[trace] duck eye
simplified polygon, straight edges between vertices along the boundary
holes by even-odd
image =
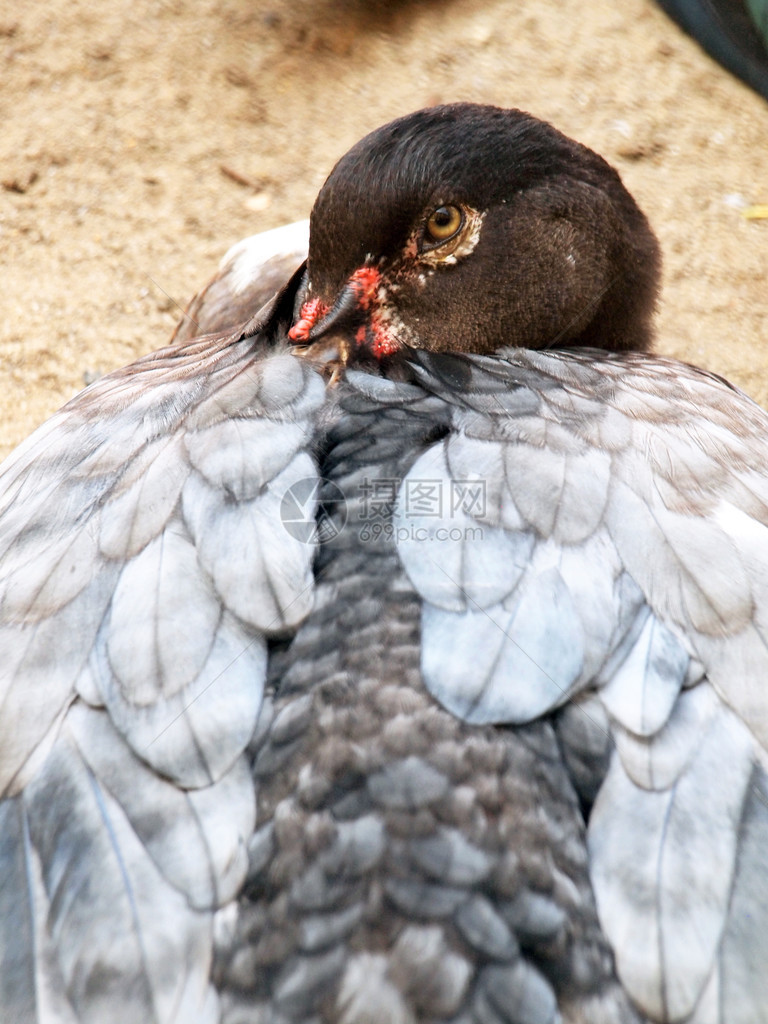
[[[432,212],[426,222],[424,240],[426,247],[434,247],[447,241],[457,234],[464,222],[464,215],[460,209],[452,205],[445,205],[439,207]]]

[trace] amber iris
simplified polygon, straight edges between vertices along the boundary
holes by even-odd
[[[461,228],[464,220],[462,211],[455,206],[445,205],[439,207],[432,212],[426,223],[424,241],[427,246],[439,245],[451,239]]]

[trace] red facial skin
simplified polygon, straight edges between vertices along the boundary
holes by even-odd
[[[329,307],[316,298],[303,303],[300,312],[300,319],[289,329],[288,336],[294,343],[304,343],[308,341],[309,332],[318,320],[325,316]]]
[[[348,285],[356,294],[359,308],[367,311],[375,302],[381,281],[381,274],[375,267],[364,266],[355,271],[349,280]]]
[[[355,340],[358,346],[366,346],[377,359],[395,353],[400,347],[399,343],[387,330],[383,319],[378,295],[381,284],[381,274],[375,267],[365,266],[355,271],[350,277],[346,287],[354,294],[356,308],[366,313],[366,322],[358,327],[355,336]],[[306,343],[313,328],[329,311],[329,307],[316,297],[304,303],[301,308],[299,319],[288,332],[290,340],[296,343]]]

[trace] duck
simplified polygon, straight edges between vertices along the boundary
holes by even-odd
[[[651,353],[661,259],[652,229],[616,173],[603,159],[530,114],[471,103],[420,110],[373,131],[338,161],[310,215],[308,255],[260,309],[245,309],[237,269],[279,256],[280,236],[241,246],[194,304],[197,328],[214,316],[222,331],[179,340],[90,385],[13,453],[0,472],[0,634],[3,698],[0,720],[0,1002],[9,1021],[258,1022],[568,1024],[768,1021],[768,810],[766,686],[768,593],[768,414],[720,376]]]

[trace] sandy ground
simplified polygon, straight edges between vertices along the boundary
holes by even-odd
[[[435,102],[468,99],[529,109],[600,152],[615,164],[653,222],[666,255],[665,296],[659,316],[659,350],[722,372],[768,406],[768,220],[745,220],[743,206],[768,202],[768,105],[718,68],[648,0],[442,0],[378,3],[355,0],[54,0],[21,5],[0,0],[0,452],[4,454],[92,377],[165,343],[184,301],[211,275],[226,247],[247,234],[307,215],[315,194],[337,157],[366,131],[396,116]]]

